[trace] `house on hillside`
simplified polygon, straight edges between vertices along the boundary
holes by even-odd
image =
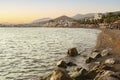
[[[113,29],[117,29],[120,30],[120,19],[116,21],[111,25]]]
[[[71,27],[75,26],[76,22],[75,20],[69,17],[65,16],[60,16],[62,17],[59,17],[46,23],[45,26],[52,27]]]
[[[102,19],[103,14],[102,13],[98,13],[94,15],[94,18],[95,20]]]

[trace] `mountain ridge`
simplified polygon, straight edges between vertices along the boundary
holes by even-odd
[[[36,23],[45,22],[53,19],[48,17],[46,18],[38,19],[31,22],[32,23]]]
[[[58,17],[54,19],[55,21],[64,20],[74,21],[74,19],[65,15]]]
[[[95,13],[89,13],[87,14],[77,14],[71,18],[74,18],[72,19],[78,20],[86,18],[94,17]]]

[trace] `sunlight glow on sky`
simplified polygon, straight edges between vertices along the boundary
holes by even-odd
[[[73,16],[80,13],[80,14],[91,13],[107,12],[114,11],[119,11],[120,9],[120,0],[0,0],[0,23],[8,22],[13,23],[17,23],[30,22],[36,19],[44,18],[45,17],[49,17],[54,18],[62,15]]]

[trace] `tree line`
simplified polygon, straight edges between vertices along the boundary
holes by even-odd
[[[120,13],[106,13],[108,14],[103,14],[101,19],[97,19],[97,20],[93,18],[94,19],[87,18],[89,19],[85,19],[79,20],[77,22],[81,24],[98,24],[102,23],[111,24],[115,22],[116,20],[120,19]]]

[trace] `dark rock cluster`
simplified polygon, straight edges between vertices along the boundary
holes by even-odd
[[[116,70],[117,69],[113,66],[116,65],[120,65],[119,61],[112,57],[111,56],[109,52],[109,49],[105,49],[101,51],[95,50],[93,50],[91,54],[87,59],[86,57],[85,63],[88,64],[89,68],[89,70],[84,69],[83,67],[77,66],[78,65],[73,62],[65,62],[64,60],[60,60],[56,65],[56,67],[52,73],[45,77],[39,80],[120,80],[120,71]],[[75,48],[71,48],[73,49],[69,49],[67,53],[68,56],[72,57],[76,57],[78,54],[77,49]],[[67,71],[68,66],[69,67],[73,67],[74,65],[74,70],[70,71]]]

